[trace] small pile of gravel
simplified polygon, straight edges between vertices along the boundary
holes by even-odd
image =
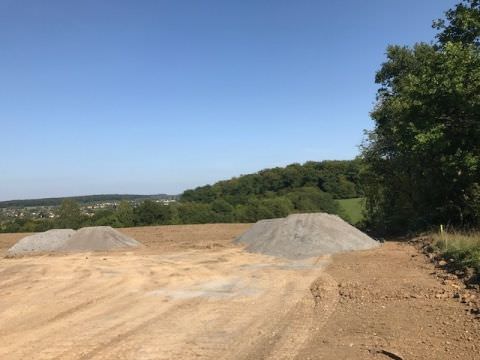
[[[284,218],[259,221],[235,241],[247,245],[246,250],[250,252],[260,253],[292,259],[299,259],[324,255],[345,251],[362,250],[378,247],[379,243],[337,216],[324,213],[315,213],[311,214],[295,214]]]
[[[25,237],[20,240],[7,251],[7,255],[13,256],[28,253],[34,253],[55,251],[66,241],[76,233],[73,229],[54,229],[41,233],[35,234]]]
[[[56,229],[28,236],[20,240],[7,251],[7,256],[17,256],[36,253],[59,252],[105,251],[141,246],[141,244],[133,239],[108,226],[100,226],[98,227],[87,227],[76,231],[69,229]]]
[[[79,229],[76,233],[65,241],[57,250],[68,252],[74,251],[105,251],[126,248],[133,247],[137,247],[141,244],[132,238],[127,236],[108,226],[99,226],[97,227],[87,227]]]

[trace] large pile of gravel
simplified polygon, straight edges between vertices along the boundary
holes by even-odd
[[[379,246],[379,243],[360,231],[337,216],[324,213],[314,213],[312,214],[294,214],[285,218],[259,221],[236,240],[240,243],[247,244],[246,251],[294,259],[300,259],[345,251],[370,249]]]
[[[28,236],[20,240],[8,250],[7,256],[16,256],[34,253],[57,252],[105,251],[133,247],[137,247],[142,244],[133,239],[108,226],[101,226],[97,227],[87,227],[76,231],[69,229],[56,229]]]

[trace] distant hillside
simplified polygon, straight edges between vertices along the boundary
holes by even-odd
[[[251,223],[264,219],[280,218],[295,213],[325,212],[338,215],[351,222],[357,221],[361,211],[358,200],[341,201],[341,199],[360,198],[364,196],[359,180],[361,165],[360,160],[332,161],[310,162],[269,169],[185,191],[180,197],[162,194],[156,195],[101,195],[68,197],[77,203],[65,204],[54,212],[55,216],[43,216],[19,209],[13,209],[0,225],[0,232],[37,232],[55,228],[78,228],[88,226],[105,226],[122,227],[158,225],[243,222]],[[48,199],[22,200],[0,202],[0,208],[47,206],[59,205],[65,198],[50,198]],[[78,205],[119,200],[138,200],[135,206],[127,203],[117,207],[100,207],[89,215],[83,214]],[[181,200],[165,206],[151,199],[170,199]]]
[[[124,194],[102,194],[100,195],[95,195],[77,196],[69,197],[47,198],[38,199],[16,200],[4,201],[0,202],[0,208],[28,207],[43,206],[59,206],[64,199],[69,199],[74,200],[80,204],[86,204],[104,201],[138,200],[153,199],[175,199],[179,196],[175,195],[160,194],[150,195]]]
[[[345,199],[363,197],[363,192],[360,185],[359,177],[360,165],[359,160],[336,161],[329,161],[315,162],[311,161],[303,164],[292,164],[285,167],[279,167],[262,170],[256,173],[236,177],[229,180],[220,181],[212,185],[208,185],[185,191],[181,197],[182,201],[209,203],[218,199],[222,199],[233,205],[244,204],[249,200],[255,198],[278,196],[283,196],[301,188],[315,188],[324,193],[328,194],[335,199]]]
[[[360,160],[336,161],[309,162],[262,170],[256,173],[244,175],[227,180],[185,191],[181,196],[181,204],[184,209],[192,208],[191,213],[202,214],[202,219],[197,219],[192,216],[188,216],[186,222],[229,222],[233,221],[246,222],[253,222],[263,219],[283,217],[293,213],[322,212],[337,214],[350,221],[350,217],[340,205],[338,199],[358,198],[364,196],[360,182]]]

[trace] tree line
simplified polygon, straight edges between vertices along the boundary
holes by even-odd
[[[348,219],[335,199],[358,197],[363,195],[360,184],[360,160],[336,161],[308,162],[304,164],[292,164],[282,168],[266,169],[254,174],[245,175],[228,180],[190,190],[185,191],[178,202],[167,205],[148,199],[135,206],[127,201],[122,201],[116,208],[97,210],[93,216],[83,215],[79,203],[72,199],[65,199],[57,210],[57,216],[52,219],[39,219],[19,218],[2,225],[0,229],[4,232],[32,232],[43,231],[54,228],[78,228],[86,226],[103,226],[124,227],[154,225],[245,222],[255,222],[262,219],[277,218],[300,212],[316,212],[320,211],[339,215]]]
[[[310,161],[303,164],[292,164],[285,167],[279,167],[263,170],[253,174],[244,175],[239,177],[190,190],[185,191],[181,197],[182,201],[191,201],[207,203],[220,198],[233,205],[244,204],[250,199],[266,197],[274,195],[281,196],[304,187],[316,188],[321,191],[329,194],[336,199],[353,198],[363,196],[363,191],[360,184],[359,173],[361,164],[359,160],[346,160],[344,161],[326,161],[318,162]]]
[[[446,12],[444,18],[433,22],[433,26],[437,31],[436,39],[429,43],[418,43],[413,46],[392,45],[387,48],[385,61],[376,75],[376,82],[379,86],[376,105],[371,114],[375,124],[363,146],[362,157],[364,165],[361,176],[367,200],[368,221],[370,228],[382,233],[401,233],[423,229],[442,224],[463,228],[480,226],[480,0],[469,0],[461,2]]]

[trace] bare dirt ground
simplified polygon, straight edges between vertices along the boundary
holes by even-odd
[[[440,296],[450,284],[443,285],[432,275],[433,267],[410,245],[392,242],[377,249],[294,262],[245,252],[231,241],[249,226],[235,224],[150,227],[121,230],[143,243],[145,248],[128,252],[92,253],[52,256],[47,255],[0,260],[0,359],[393,359],[480,359],[480,321],[467,312],[464,305],[453,299]],[[0,234],[0,256],[23,235]]]

